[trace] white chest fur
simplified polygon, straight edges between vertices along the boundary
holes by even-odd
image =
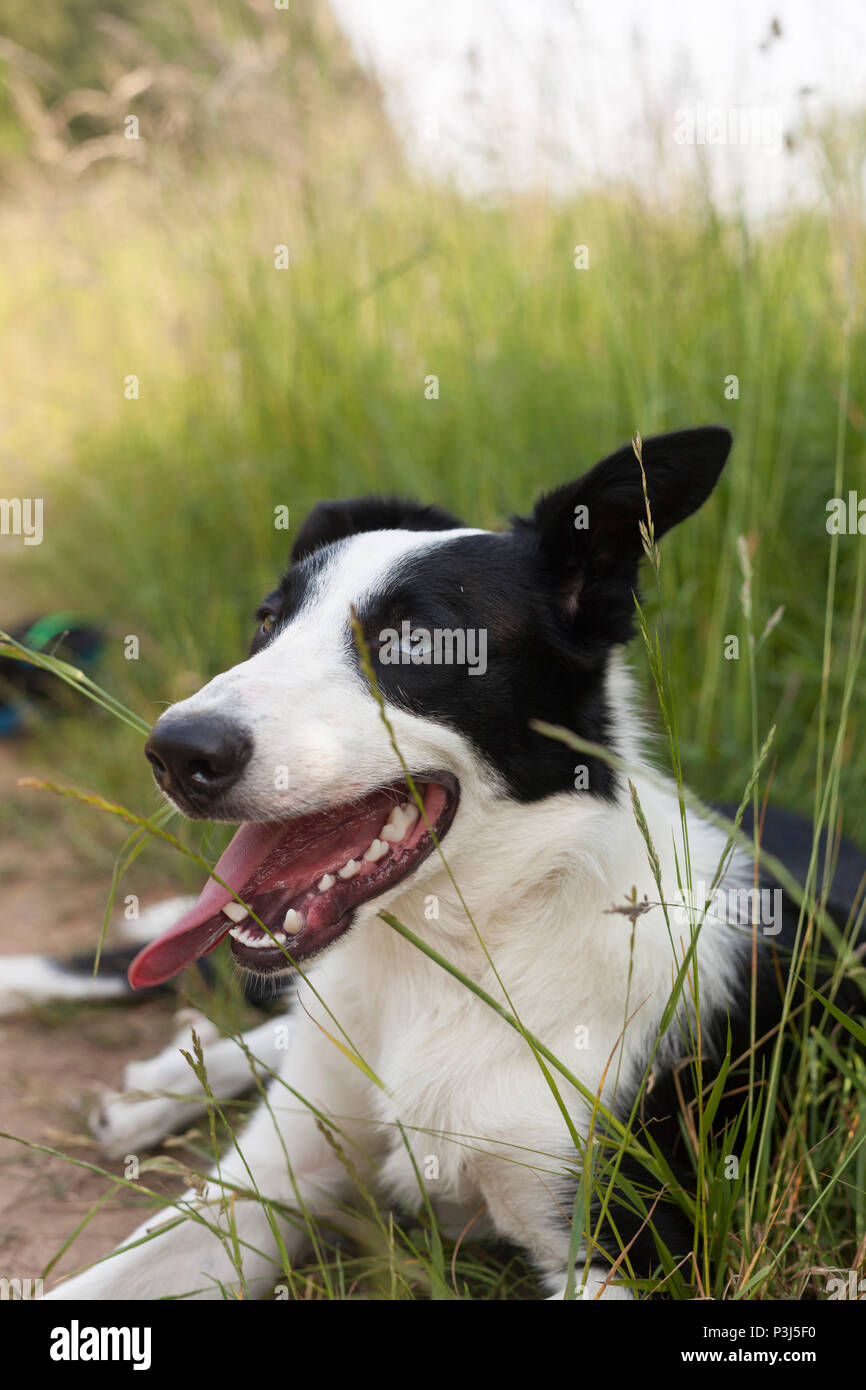
[[[588,1089],[608,1103],[637,1080],[650,1055],[675,973],[691,940],[688,924],[666,921],[660,905],[632,921],[618,910],[632,893],[658,901],[644,844],[629,807],[594,808],[576,831],[573,797],[540,808],[510,807],[524,820],[519,843],[503,835],[501,825],[479,830],[475,862],[453,864],[457,881],[466,880],[468,903],[486,952],[442,868],[434,863],[423,879],[387,906],[396,918],[522,1022]],[[358,1106],[378,1133],[379,1169],[384,1196],[412,1208],[421,1202],[421,1181],[446,1225],[461,1226],[492,1199],[525,1214],[554,1204],[556,1183],[575,1158],[573,1140],[550,1085],[526,1039],[461,983],[377,917],[362,923],[314,974],[316,985],[383,1086],[377,1089],[357,1071]],[[704,1010],[725,1003],[743,944],[726,924],[706,922],[696,952]],[[660,853],[666,902],[676,901],[676,869],[669,826],[676,823],[676,804],[649,783],[639,789]],[[691,833],[692,877],[711,881],[724,840],[712,829],[696,823]],[[591,1106],[554,1067],[550,1071],[579,1136],[587,1133]]]

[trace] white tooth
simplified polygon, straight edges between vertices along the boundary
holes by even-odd
[[[236,926],[230,929],[229,936],[235,940],[242,940],[243,934],[242,929]]]
[[[302,927],[303,920],[301,916],[296,910],[289,908],[286,913],[284,919],[283,926],[286,932],[290,935],[295,934]]]
[[[326,873],[318,883],[317,887],[320,892],[326,891],[332,887],[336,881],[336,878],[331,873]]]
[[[274,933],[274,939],[276,944],[280,945],[284,944],[287,938],[285,932],[279,931]]]
[[[240,903],[235,901],[231,901],[224,906],[223,913],[232,921],[237,924],[244,920],[249,914],[247,908]]]
[[[388,844],[383,840],[379,839],[375,839],[365,852],[362,859],[366,862],[376,862],[382,858],[388,851]]]
[[[249,944],[256,949],[265,948],[271,944],[269,936],[260,936],[252,939]]]
[[[403,839],[410,828],[418,818],[419,813],[417,807],[411,803],[405,803],[401,806],[394,807],[380,834],[382,839],[391,843],[396,843]]]
[[[347,880],[355,876],[359,871],[361,866],[359,861],[351,859],[338,870],[338,877],[343,880]]]

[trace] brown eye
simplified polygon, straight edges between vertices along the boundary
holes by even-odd
[[[276,623],[276,615],[272,613],[268,612],[263,615],[261,622],[261,631],[266,634],[270,634],[274,630]]]

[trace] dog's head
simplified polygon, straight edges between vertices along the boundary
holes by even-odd
[[[472,529],[438,508],[380,497],[319,504],[300,529],[286,574],[260,607],[250,657],[163,714],[145,748],[160,788],[186,815],[242,823],[218,866],[196,906],[167,934],[141,952],[129,976],[136,986],[159,983],[231,933],[234,956],[247,968],[272,973],[317,954],[357,922],[377,912],[450,834],[459,849],[467,803],[533,802],[574,789],[574,752],[533,729],[533,720],[562,725],[597,745],[614,743],[607,676],[611,651],[630,637],[648,502],[656,540],[702,505],[718,479],[732,442],[726,429],[706,428],[647,439],[642,446],[643,475],[631,444],[605,459],[577,480],[541,497],[532,513],[501,534]],[[615,789],[609,765],[587,756],[583,794],[608,799]],[[374,697],[364,649],[368,655],[380,699]],[[269,929],[263,932],[237,898]]]

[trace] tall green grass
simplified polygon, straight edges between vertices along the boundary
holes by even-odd
[[[669,1024],[683,1029],[695,1099],[683,1097],[680,1124],[694,1179],[682,1182],[640,1118],[643,1097],[651,1082],[654,1049],[625,1122],[558,1057],[523,1026],[467,907],[465,915],[500,986],[507,1008],[387,912],[381,915],[389,926],[470,990],[523,1036],[558,1104],[574,1149],[576,1191],[570,1219],[572,1263],[581,1247],[610,1261],[597,1242],[603,1221],[618,1203],[637,1215],[654,1236],[658,1263],[651,1279],[636,1278],[626,1242],[610,1263],[609,1278],[625,1279],[639,1296],[663,1291],[672,1298],[788,1298],[818,1294],[814,1282],[866,1263],[864,1157],[866,1153],[866,1030],[832,1003],[842,977],[854,975],[866,1001],[866,981],[859,952],[852,952],[866,915],[866,898],[838,934],[823,912],[826,894],[821,873],[811,874],[802,893],[775,860],[767,864],[801,903],[801,927],[793,957],[770,1065],[755,1066],[756,1033],[753,1015],[751,1052],[746,1058],[733,1056],[730,1039],[720,1065],[703,1055],[697,943],[705,914],[693,912],[688,942],[659,1025],[657,1046]],[[191,1197],[157,1200],[178,1213],[164,1230],[184,1218],[204,1225],[224,1244],[241,1297],[249,1297],[234,1204],[237,1200],[264,1203],[280,1260],[278,1296],[342,1299],[355,1295],[393,1298],[533,1297],[526,1271],[507,1262],[496,1272],[486,1252],[465,1251],[443,1237],[419,1167],[420,1227],[406,1228],[380,1211],[351,1154],[352,1142],[332,1119],[316,1112],[318,1125],[354,1180],[355,1198],[325,1223],[305,1207],[295,1183],[295,1205],[275,1203],[259,1189],[248,1164],[249,1186],[226,1186],[219,1177],[207,1180],[221,1195],[204,1202],[207,1148],[193,1142],[203,1166],[162,1158],[145,1161],[140,1172],[175,1172],[193,1186]],[[692,884],[685,804],[695,801],[684,785],[664,663],[666,636],[653,631],[639,608],[639,620],[670,743],[670,756],[683,814],[677,843],[678,882]],[[193,1052],[184,1054],[207,1099],[209,1148],[218,1162],[223,1140],[243,1151],[243,1137],[209,1087],[205,1057],[194,1033]],[[148,821],[89,793],[75,793],[75,798],[137,827],[125,847],[114,882],[153,836],[183,850],[159,818]],[[675,1261],[657,1225],[656,1208],[672,1201],[691,1219],[695,1235],[691,1259]],[[268,1072],[239,1037],[248,1059],[258,1101],[268,1107],[276,1126],[281,1101],[310,1102],[273,1072],[274,1089],[266,1090]],[[85,678],[52,657],[33,657],[138,733],[137,721]],[[771,728],[752,769],[713,882],[721,877],[744,808],[757,789],[775,734]],[[632,782],[632,803],[666,918],[667,910],[655,845]],[[330,1038],[375,1087],[384,1085],[331,1013],[338,1034]],[[280,1219],[302,1230],[312,1250],[308,1261],[292,1262],[281,1236]],[[402,758],[356,621],[364,671],[396,753]],[[742,1096],[739,1114],[723,1132],[713,1132],[713,1121],[725,1091]],[[542,1175],[561,1173],[555,1156],[528,1150],[501,1160],[525,1162]],[[615,756],[562,730],[541,729],[630,773]],[[145,1179],[123,1179],[85,1163],[109,1181],[155,1198]],[[662,570],[647,503],[646,551],[659,581]],[[829,993],[814,990],[819,958],[830,950]],[[866,565],[860,564],[856,598],[860,647]],[[70,1249],[86,1218],[62,1244],[43,1275]],[[841,740],[837,739],[828,770],[828,789],[836,778]],[[804,979],[807,1002],[794,1008],[792,984]],[[590,1116],[588,1134],[575,1121],[582,1108]],[[801,1062],[794,1070],[781,1059],[792,1049]],[[846,697],[850,699],[855,662],[848,662]],[[484,1141],[482,1136],[449,1136],[456,1143]],[[572,1273],[566,1298],[581,1295]],[[630,1159],[644,1176],[636,1179],[624,1165]],[[404,762],[410,789],[425,812]],[[398,1119],[397,1127],[410,1154],[409,1141]],[[741,1167],[727,1171],[732,1152]],[[351,1239],[349,1251],[333,1235]],[[224,1297],[239,1296],[226,1285]]]
[[[162,192],[157,206],[116,205],[106,220],[85,198],[72,219],[91,285],[86,312],[69,320],[66,349],[44,389],[64,394],[68,427],[54,457],[40,458],[33,428],[24,471],[47,494],[45,543],[10,565],[24,605],[74,606],[111,625],[108,681],[147,717],[244,653],[253,609],[285,560],[290,536],[274,526],[275,507],[289,506],[293,528],[318,498],[377,490],[406,492],[450,506],[472,523],[496,527],[550,485],[575,475],[631,434],[710,420],[730,425],[737,445],[716,497],[667,547],[662,585],[669,626],[668,658],[688,779],[706,794],[734,798],[753,739],[753,715],[777,725],[774,796],[810,811],[820,726],[812,716],[823,697],[831,725],[842,699],[845,644],[860,537],[838,538],[830,648],[822,647],[828,559],[826,500],[865,479],[862,404],[863,320],[851,323],[851,372],[840,475],[835,468],[845,305],[832,274],[833,228],[827,218],[803,214],[759,237],[703,208],[658,212],[628,193],[554,208],[536,201],[490,210],[428,188],[396,189],[371,208],[296,208],[249,175],[227,201],[206,187]],[[866,810],[858,793],[866,770],[859,690],[838,773],[846,831],[866,841]],[[784,604],[784,614],[755,657],[753,688],[743,640],[739,660],[725,659],[726,635],[743,635],[738,537],[748,547],[755,628]],[[70,768],[92,763],[93,734],[83,725],[63,729],[64,761]],[[67,310],[61,272],[41,264],[38,293]],[[590,246],[590,269],[574,270],[571,249],[579,241]],[[121,638],[140,636],[141,660],[124,661]],[[291,269],[274,269],[274,245],[291,246]],[[124,400],[124,379],[139,376],[140,399]],[[725,378],[739,378],[739,400],[725,400]],[[438,376],[439,399],[425,398],[425,378]]]
[[[715,208],[698,185],[663,205],[624,185],[553,201],[535,195],[476,203],[402,169],[372,94],[315,34],[239,110],[206,112],[200,94],[260,21],[227,2],[204,57],[193,11],[126,38],[130,63],[162,44],[167,65],[149,93],[150,141],[139,163],[84,169],[76,153],[112,119],[110,102],[93,125],[57,128],[69,151],[69,170],[52,179],[20,162],[0,217],[0,341],[6,366],[3,491],[45,496],[45,542],[37,549],[0,545],[3,623],[45,608],[75,608],[106,625],[110,638],[100,683],[140,724],[137,730],[81,699],[81,714],[34,727],[22,762],[152,821],[157,801],[141,751],[140,725],[245,653],[254,607],[286,560],[291,533],[274,527],[275,508],[289,506],[292,530],[319,498],[375,491],[406,492],[450,507],[475,525],[495,526],[633,435],[716,420],[733,429],[736,447],[716,494],[697,517],[667,540],[632,657],[661,734],[657,756],[703,797],[738,802],[775,733],[751,795],[789,805],[866,844],[862,536],[827,536],[827,499],[866,488],[866,349],[862,122],[823,140],[827,201],[760,226]],[[843,1023],[817,1001],[790,1022],[798,1067],[745,1097],[741,1131],[752,1157],[741,1185],[710,1181],[720,1162],[699,1116],[692,1137],[695,1258],[689,1269],[658,1273],[671,1294],[788,1298],[814,1288],[814,1267],[862,1265],[866,1209],[864,1069]],[[354,1254],[317,1232],[312,1262],[285,1275],[294,1296],[530,1296],[532,1279],[515,1257],[447,1243],[427,1206],[406,1226],[382,1216],[362,1192],[350,1218]],[[150,834],[68,802],[49,815],[32,790],[0,810],[1,824],[38,843],[47,819],[114,888],[113,862],[193,883],[201,869]],[[621,1157],[641,1142],[618,1134],[580,1188],[573,1229],[586,1229],[590,1195],[620,1183]],[[818,950],[825,865],[815,855],[802,921],[803,973],[809,982]],[[65,67],[94,87],[101,69],[67,56],[69,31],[55,33],[45,109],[62,94]],[[171,833],[212,863],[219,835],[171,821]],[[661,1171],[654,1155],[643,1188],[619,1194],[648,1213]],[[589,269],[574,269],[575,245],[589,247]],[[124,659],[127,636],[140,638],[140,658]],[[275,249],[289,246],[290,268],[275,269]],[[124,379],[135,374],[140,398],[124,399]],[[183,66],[188,79],[177,96],[168,79]],[[739,659],[725,657],[728,636],[739,638]],[[725,398],[726,379],[737,376],[738,399]],[[438,377],[438,399],[424,395],[428,376]],[[3,151],[23,145],[4,128]],[[213,1143],[198,1141],[203,1168]]]

